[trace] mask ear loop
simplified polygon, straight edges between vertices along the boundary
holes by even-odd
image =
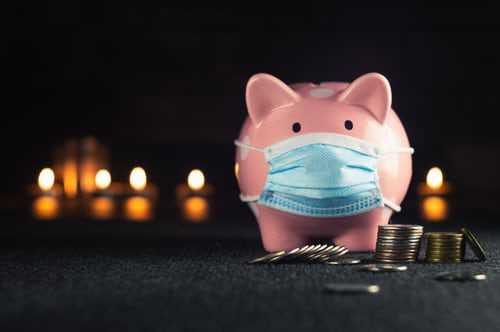
[[[389,207],[391,209],[396,212],[400,212],[402,207],[389,200],[385,198],[383,198],[383,202],[385,206]]]
[[[238,140],[234,140],[234,144],[239,147],[241,148],[245,148],[247,149],[256,151],[261,152],[263,153],[265,149],[257,147],[250,145],[247,144],[239,141]]]
[[[410,147],[404,147],[400,148],[397,148],[385,150],[380,151],[380,155],[385,155],[399,153],[408,153],[412,154],[414,153],[414,149]]]

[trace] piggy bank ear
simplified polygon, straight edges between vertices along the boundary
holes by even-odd
[[[339,95],[338,100],[348,104],[360,106],[365,108],[372,113],[379,123],[384,124],[391,106],[392,100],[392,95],[390,85],[387,79],[383,75],[376,73],[370,73],[360,77],[353,82],[344,90]]]
[[[298,101],[298,95],[288,86],[276,77],[268,74],[260,73],[252,76],[247,83],[246,92],[246,100],[249,116],[252,122],[255,126],[259,126],[262,122],[272,111],[282,107],[293,105]]]

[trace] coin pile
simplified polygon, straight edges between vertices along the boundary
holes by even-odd
[[[391,224],[389,225],[382,225],[378,226],[377,242],[376,245],[375,260],[382,262],[389,263],[414,262],[417,260],[420,248],[420,243],[423,232],[423,227],[419,225]]]
[[[451,232],[427,232],[425,234],[427,241],[425,261],[432,263],[458,263],[462,261],[465,251],[465,241],[463,233]]]
[[[249,263],[253,264],[260,263],[273,263],[296,262],[326,262],[334,260],[344,255],[349,251],[345,246],[340,246],[321,244],[316,245],[308,245],[288,251],[281,251],[268,254],[264,256],[253,259]]]

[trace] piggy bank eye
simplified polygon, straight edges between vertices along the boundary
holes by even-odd
[[[293,132],[297,133],[298,132],[301,130],[301,124],[297,122],[293,124],[292,127]]]
[[[348,130],[352,130],[353,128],[353,122],[350,120],[346,120],[344,124],[345,128]]]

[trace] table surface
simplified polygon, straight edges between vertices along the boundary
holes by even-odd
[[[489,254],[486,262],[475,262],[469,249],[467,253],[468,262],[458,264],[411,263],[407,272],[377,274],[360,271],[360,266],[332,266],[312,264],[250,265],[246,261],[263,253],[255,225],[237,227],[233,225],[162,227],[147,225],[97,225],[82,222],[70,224],[10,223],[0,237],[0,331],[16,330],[87,331],[91,330],[142,331],[184,331],[188,330],[223,331],[315,331],[323,330],[358,331],[500,331],[500,228],[471,227]],[[377,294],[339,295],[325,292],[322,287],[330,282],[379,284],[382,290]],[[480,282],[441,282],[434,279],[437,272],[463,270],[487,273],[488,280]],[[346,255],[370,260],[373,255],[364,253]]]

